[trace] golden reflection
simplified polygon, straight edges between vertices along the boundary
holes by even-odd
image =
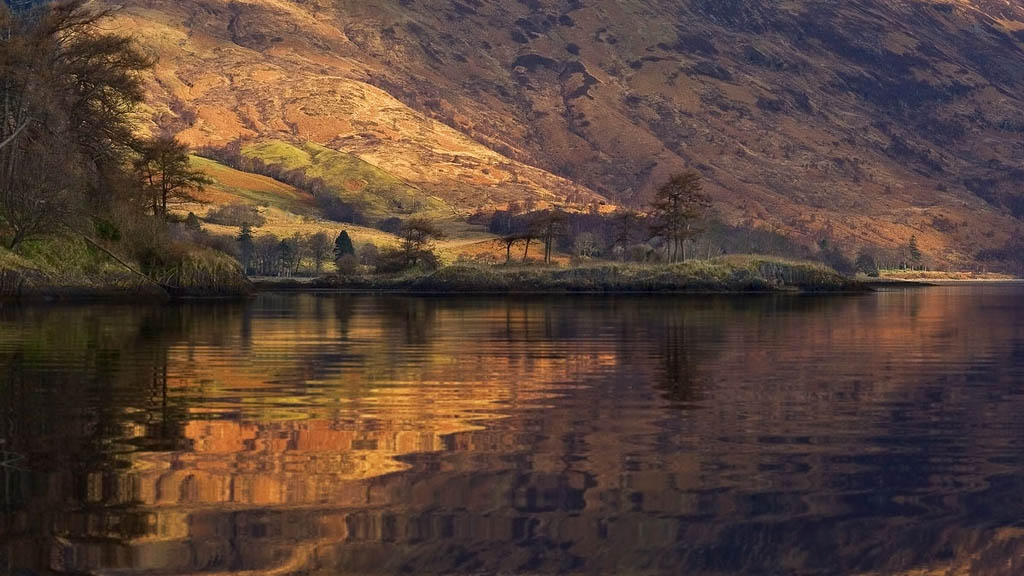
[[[1009,502],[1022,466],[1018,347],[1024,340],[1023,311],[1007,306],[1012,297],[938,290],[835,298],[696,299],[431,299],[340,296],[266,296],[248,305],[149,310],[98,308],[0,313],[7,448],[27,454],[31,471],[5,474],[7,506],[2,526],[8,565],[102,574],[308,574],[420,572],[586,572],[740,574],[770,568],[791,574],[838,573],[863,575],[1014,574],[1024,553],[1019,502]],[[55,411],[64,419],[41,422],[29,415]]]

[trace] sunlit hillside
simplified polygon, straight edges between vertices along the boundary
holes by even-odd
[[[195,146],[224,146],[239,139],[262,155],[269,139],[302,150],[334,151],[344,170],[335,181],[339,194],[363,197],[374,214],[448,210],[461,216],[516,200],[586,203],[597,192],[615,202],[640,203],[668,173],[688,167],[704,173],[724,215],[731,221],[767,227],[808,243],[826,232],[855,249],[870,244],[893,248],[916,236],[923,250],[939,263],[970,263],[981,249],[1002,247],[1017,230],[1022,211],[1019,139],[1024,118],[1020,8],[1015,3],[856,0],[852,2],[713,1],[466,3],[372,0],[355,2],[120,0],[119,22],[160,59],[149,87],[155,126],[175,132]],[[302,156],[295,167],[319,174],[326,165]]]

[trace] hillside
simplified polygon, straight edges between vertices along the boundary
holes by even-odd
[[[239,138],[248,144],[270,140],[335,151],[394,180],[391,190],[407,190],[419,210],[446,207],[459,217],[514,200],[640,203],[668,173],[690,166],[703,172],[727,219],[773,229],[807,242],[829,233],[852,249],[865,243],[893,247],[916,235],[923,250],[936,262],[970,264],[978,250],[1003,247],[1024,218],[1024,148],[1024,11],[1019,1],[852,0],[840,3],[811,0],[689,1],[532,0],[515,2],[475,0],[307,0],[120,0],[119,20],[161,59],[150,83],[155,122],[197,146],[223,146]],[[376,213],[410,211],[409,207],[379,208]]]

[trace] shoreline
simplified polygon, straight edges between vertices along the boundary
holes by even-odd
[[[331,275],[315,277],[254,277],[230,284],[206,284],[179,291],[157,290],[154,286],[118,275],[100,276],[61,284],[59,278],[45,277],[14,268],[0,270],[0,303],[110,303],[147,304],[169,302],[222,302],[241,301],[258,294],[357,294],[455,296],[570,296],[578,295],[667,296],[861,294],[890,289],[911,289],[942,286],[1020,284],[1024,279],[998,278],[937,278],[921,279],[845,277],[820,264],[756,256],[730,256],[708,261],[693,261],[675,264],[634,264],[603,262],[570,267],[547,266],[489,266],[470,264],[456,264],[429,271],[413,270],[391,275],[358,274],[347,277]]]

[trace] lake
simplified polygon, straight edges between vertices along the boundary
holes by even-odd
[[[865,295],[704,297],[421,297],[339,294],[261,295],[251,301],[150,306],[105,304],[0,306],[0,573],[7,574],[583,574],[1007,576],[1024,574],[1024,287],[995,284],[884,291]]]

